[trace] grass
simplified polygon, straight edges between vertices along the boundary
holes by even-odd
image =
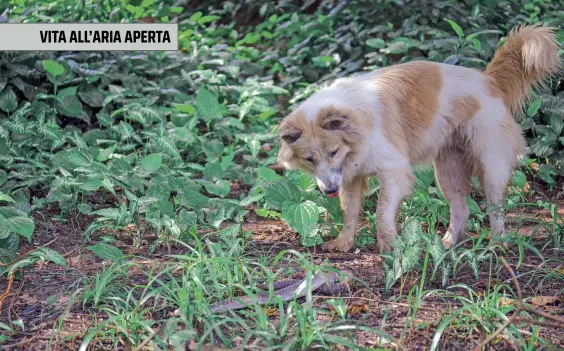
[[[331,1],[261,3],[253,1],[226,3],[192,2],[181,6],[170,1],[41,1],[25,2],[8,0],[0,3],[11,20],[33,22],[124,21],[178,21],[181,52],[115,53],[1,53],[0,110],[0,231],[1,290],[5,292],[0,325],[0,346],[5,349],[37,347],[44,349],[209,350],[211,345],[250,350],[285,350],[474,349],[486,340],[492,349],[558,349],[564,347],[561,321],[564,272],[561,169],[564,106],[562,77],[556,77],[546,89],[535,91],[521,122],[531,153],[514,173],[504,206],[508,214],[510,250],[489,246],[488,210],[477,183],[468,202],[471,213],[467,241],[446,252],[439,241],[448,224],[448,205],[435,184],[432,168],[418,168],[416,190],[402,205],[399,219],[403,231],[390,254],[375,255],[375,211],[378,183],[371,179],[354,253],[332,254],[318,252],[317,245],[337,234],[342,224],[338,201],[324,198],[310,175],[281,171],[276,166],[278,120],[324,82],[346,75],[422,58],[483,69],[508,29],[525,20],[561,27],[564,18],[556,2],[537,0],[490,1],[468,5],[462,2],[358,1],[336,5]],[[301,273],[310,280],[317,271],[353,271],[350,294],[323,297],[308,290],[306,297],[285,303],[272,299],[272,304],[223,313],[211,313],[210,305],[223,299],[258,295],[258,285],[272,282]]]

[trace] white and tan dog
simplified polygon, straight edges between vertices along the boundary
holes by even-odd
[[[300,169],[315,174],[320,189],[330,197],[340,196],[344,226],[338,237],[324,244],[326,250],[347,251],[353,247],[367,176],[376,175],[381,187],[377,207],[377,241],[380,252],[388,251],[396,235],[396,217],[401,201],[411,193],[414,180],[412,164],[433,161],[437,181],[450,206],[450,224],[442,243],[447,248],[457,243],[464,233],[469,215],[466,199],[470,185],[470,178],[475,175],[479,177],[488,202],[498,207],[488,215],[493,236],[506,234],[503,213],[500,209],[513,167],[527,149],[520,127],[513,117],[521,110],[531,88],[559,72],[560,59],[553,29],[539,26],[521,26],[513,30],[484,72],[459,66],[422,61],[409,62],[338,80],[316,92],[281,122],[279,130],[280,141],[279,162],[289,169]]]

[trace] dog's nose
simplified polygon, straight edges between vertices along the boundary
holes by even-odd
[[[331,194],[335,193],[339,190],[338,187],[332,187],[324,189],[324,193],[327,194]]]

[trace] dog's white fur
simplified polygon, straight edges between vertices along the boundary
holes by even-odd
[[[526,147],[520,128],[514,118],[526,100],[531,87],[544,81],[559,71],[560,63],[557,44],[552,28],[537,26],[522,26],[513,30],[505,44],[499,48],[485,72],[458,66],[422,61],[418,61],[397,65],[347,78],[340,79],[316,92],[283,121],[280,127],[281,145],[279,160],[285,167],[292,169],[299,168],[316,174],[321,190],[339,188],[345,224],[338,238],[325,244],[325,249],[347,251],[352,247],[357,228],[358,214],[362,206],[362,194],[366,176],[376,175],[381,186],[377,210],[377,235],[380,252],[387,251],[396,234],[396,214],[402,200],[411,193],[414,180],[412,164],[433,162],[440,189],[449,203],[451,215],[449,228],[442,242],[447,248],[459,241],[465,229],[469,214],[466,201],[471,176],[478,175],[489,203],[500,206],[517,157],[525,153]],[[505,227],[502,211],[498,208],[491,211],[489,217],[493,236],[505,235]],[[333,148],[339,151],[333,155]]]

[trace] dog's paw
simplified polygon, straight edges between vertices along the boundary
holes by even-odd
[[[385,253],[391,251],[391,247],[389,243],[385,241],[382,240],[377,242],[378,249],[378,253],[380,254]]]
[[[449,228],[445,234],[442,238],[442,243],[445,250],[447,250],[457,245],[460,241],[460,236],[464,234],[464,233],[457,234],[453,234],[453,230],[449,226]]]
[[[322,250],[328,252],[347,252],[351,250],[353,246],[353,241],[348,241],[340,236],[335,239],[324,243],[322,246]]]
[[[449,250],[453,245],[454,247],[455,241],[450,231],[448,231],[445,234],[442,239],[442,244],[444,248],[444,249]]]

